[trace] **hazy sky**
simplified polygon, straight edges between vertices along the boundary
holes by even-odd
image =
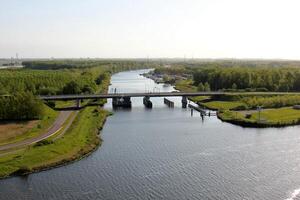
[[[13,57],[17,51],[21,57],[111,57],[180,57],[211,58],[277,58],[300,59],[300,0],[295,0],[0,0],[0,57]]]

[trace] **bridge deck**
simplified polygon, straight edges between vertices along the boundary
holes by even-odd
[[[170,97],[175,96],[173,97],[180,96],[192,97],[195,96],[214,96],[229,95],[233,94],[248,95],[278,95],[295,94],[299,95],[300,93],[277,92],[249,92],[239,93],[219,92],[195,92],[191,93],[185,92],[162,92],[160,93],[120,93],[102,94],[98,94],[78,95],[64,95],[44,96],[39,96],[40,99],[45,100],[68,100],[89,99],[97,99],[112,98],[133,97],[143,97],[147,96],[152,97]]]
[[[147,96],[152,97],[170,97],[175,96],[173,97],[180,96],[209,96],[224,95],[224,93],[222,92],[198,92],[194,93],[176,92],[163,92],[161,93],[120,93],[104,94],[100,94],[80,95],[65,95],[45,96],[40,96],[40,99],[45,100],[67,100],[86,99],[93,99],[112,98],[132,97],[143,97]]]

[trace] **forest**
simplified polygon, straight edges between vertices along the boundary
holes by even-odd
[[[198,86],[200,84],[209,84],[210,88],[215,91],[218,90],[230,89],[235,90],[258,91],[277,91],[281,92],[300,91],[300,68],[292,67],[273,68],[271,67],[230,67],[225,68],[219,67],[204,67],[195,69],[194,68],[193,75],[194,85]]]
[[[34,119],[38,119],[43,116],[42,102],[35,97],[32,93],[26,92],[19,92],[15,94],[16,95],[1,97],[0,100],[0,120],[23,120]]]

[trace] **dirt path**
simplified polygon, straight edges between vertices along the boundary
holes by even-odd
[[[63,125],[69,117],[73,111],[61,111],[59,114],[59,115],[53,124],[46,132],[42,134],[37,137],[28,139],[18,142],[4,145],[0,146],[0,151],[2,151],[17,148],[29,145],[43,140],[53,135],[59,131],[63,126]]]

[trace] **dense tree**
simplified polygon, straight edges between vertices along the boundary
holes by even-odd
[[[198,86],[198,91],[201,91],[199,92],[204,91],[205,91],[205,88],[202,82],[200,82]]]
[[[87,85],[85,85],[81,90],[82,93],[87,94],[91,94],[95,92],[93,88],[91,86]]]
[[[10,96],[4,96],[0,97],[0,120],[23,120],[36,119],[42,116],[42,103],[40,100],[36,99],[32,93],[20,92]]]
[[[194,85],[197,86],[201,83],[207,82],[210,86],[212,90],[233,89],[238,89],[242,90],[249,89],[256,90],[277,91],[281,91],[285,92],[292,91],[300,91],[300,68],[290,67],[288,68],[284,67],[280,68],[266,67],[202,67],[198,68],[193,68],[192,73],[193,75]]]
[[[206,92],[211,91],[211,90],[210,86],[208,82],[207,81],[204,85],[204,89]]]
[[[78,83],[74,81],[72,81],[68,83],[63,87],[63,94],[80,94],[81,92],[81,91],[80,87]]]

